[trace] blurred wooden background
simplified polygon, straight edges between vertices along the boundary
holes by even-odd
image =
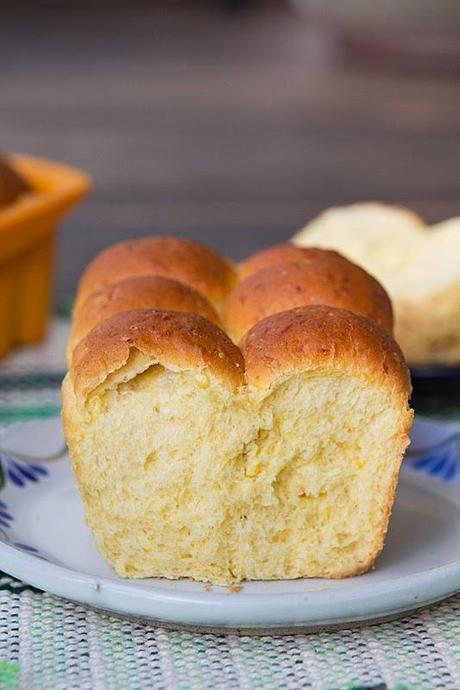
[[[308,219],[328,205],[371,199],[408,204],[432,221],[460,213],[460,75],[417,68],[371,67],[343,60],[330,34],[309,24],[282,3],[192,3],[164,3],[101,5],[89,3],[75,11],[70,4],[4,8],[0,23],[0,140],[1,148],[46,156],[82,167],[94,176],[94,190],[90,198],[65,224],[60,236],[57,287],[59,299],[72,292],[81,268],[104,244],[147,233],[176,233],[208,242],[237,259],[267,243],[285,240]]]

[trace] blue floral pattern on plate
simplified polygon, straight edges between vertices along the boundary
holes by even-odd
[[[31,483],[35,484],[45,477],[49,476],[49,470],[38,463],[27,463],[13,458],[3,453],[0,456],[0,466],[4,477],[16,487],[23,488]],[[13,546],[23,551],[34,555],[45,560],[49,560],[36,547],[20,542],[11,541],[10,535],[8,532],[14,522],[14,518],[8,506],[4,501],[0,500],[0,525],[4,538]]]
[[[37,464],[27,463],[14,459],[7,455],[1,454],[0,458],[3,465],[6,477],[15,485],[19,487],[25,487],[29,481],[35,483],[43,477],[48,475],[48,469],[41,465]]]
[[[431,447],[419,452],[419,456],[415,458],[408,458],[412,468],[417,471],[421,471],[431,476],[446,482],[450,482],[459,479],[460,471],[460,434],[456,433],[446,439]]]
[[[6,504],[2,501],[0,501],[0,526],[7,528],[10,527],[13,520],[13,516],[10,513]]]

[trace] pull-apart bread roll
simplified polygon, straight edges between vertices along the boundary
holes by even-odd
[[[71,354],[77,343],[98,324],[115,314],[126,311],[147,308],[154,308],[185,312],[196,313],[217,324],[221,322],[212,306],[200,293],[184,284],[161,276],[149,275],[135,276],[107,286],[90,295],[74,312],[71,332],[68,343],[68,359],[70,363]]]
[[[287,309],[258,321],[247,333],[240,348],[205,315],[167,309],[124,310],[102,319],[77,343],[63,387],[63,421],[77,482],[85,506],[86,516],[101,552],[122,577],[185,577],[227,585],[245,580],[308,577],[344,577],[368,571],[383,546],[399,470],[413,416],[408,404],[410,383],[403,356],[389,332],[372,319],[335,306],[309,305]]]
[[[127,278],[144,275],[156,275],[174,279],[194,289],[209,300],[215,309],[220,310],[224,299],[236,280],[235,270],[229,262],[211,249],[198,243],[175,237],[150,237],[120,243],[112,246],[101,252],[88,266],[81,277],[76,302],[76,310],[94,292]]]
[[[317,304],[343,308],[369,317],[391,332],[394,325],[390,300],[381,285],[362,269],[335,252],[322,250],[311,250],[315,252],[311,257],[309,251],[291,247],[292,251],[289,262],[273,264],[269,262],[267,267],[252,273],[231,292],[226,303],[225,318],[228,330],[233,339],[238,343],[250,328],[264,317],[293,307]],[[257,254],[246,262],[246,267],[252,263],[261,263]],[[262,252],[260,259],[275,258],[274,253],[268,257],[268,252]],[[284,247],[279,247],[279,253],[285,257],[288,253],[284,251]]]

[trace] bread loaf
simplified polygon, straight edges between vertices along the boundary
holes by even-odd
[[[376,320],[356,312],[363,297],[359,289],[353,306],[351,280],[348,309],[316,304],[291,305],[254,323],[239,347],[191,301],[190,310],[146,308],[131,309],[131,297],[126,299],[127,310],[110,314],[100,296],[92,306],[95,326],[81,338],[76,336],[70,369],[63,383],[63,421],[76,479],[85,506],[86,516],[101,552],[122,577],[186,577],[228,586],[245,580],[308,577],[344,577],[369,570],[383,545],[400,465],[412,419],[408,403],[410,383],[403,356],[389,332],[388,303],[377,300],[373,308]],[[91,284],[104,291],[105,267],[102,261],[101,275],[92,267]],[[132,283],[121,279],[117,288],[121,294],[127,285],[133,295]],[[82,319],[81,295],[75,316]],[[231,280],[225,279],[219,294],[223,295]],[[88,296],[88,277],[81,284]],[[312,279],[311,289],[322,292]],[[120,279],[127,277],[120,265]],[[179,272],[170,264],[171,275]],[[112,262],[112,277],[118,270]]]
[[[395,334],[410,364],[460,364],[460,218],[454,218],[429,228],[410,211],[380,204],[356,204],[349,207],[330,209],[311,222],[292,239],[295,244],[308,249],[311,245],[334,249],[349,257],[375,276],[385,285],[392,298],[395,315]]]

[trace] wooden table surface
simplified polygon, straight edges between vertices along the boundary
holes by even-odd
[[[206,241],[237,259],[270,242],[285,240],[310,217],[329,205],[371,199],[408,204],[432,221],[460,213],[460,92],[458,75],[399,68],[372,68],[343,61],[330,35],[316,29],[284,7],[229,14],[218,10],[185,8],[169,3],[169,9],[143,8],[126,3],[125,8],[73,10],[4,10],[0,24],[0,127],[2,148],[47,156],[82,167],[94,176],[94,191],[86,203],[64,224],[60,237],[57,285],[59,299],[73,290],[82,267],[103,245],[125,238],[151,233],[175,233]]]

